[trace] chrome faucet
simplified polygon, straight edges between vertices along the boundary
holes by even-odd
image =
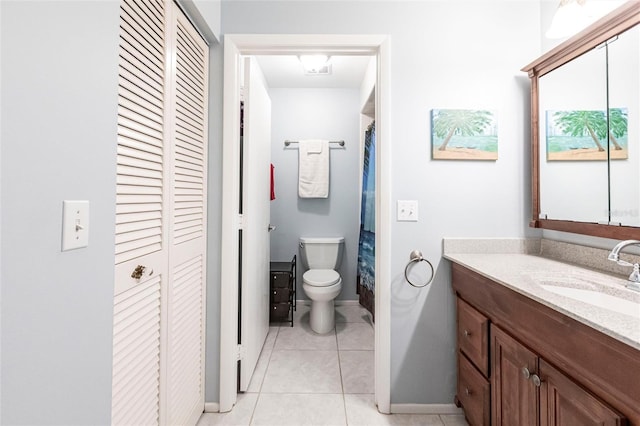
[[[640,246],[640,240],[626,240],[617,244],[608,255],[608,260],[614,261],[618,264],[624,266],[629,266],[633,267],[633,271],[628,278],[632,282],[627,285],[627,288],[638,291],[640,291],[640,267],[638,263],[633,264],[619,258],[619,254],[622,249],[627,246],[632,245],[636,245]]]

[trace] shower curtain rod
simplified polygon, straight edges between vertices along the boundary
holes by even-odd
[[[337,144],[342,147],[346,146],[344,140],[340,140],[338,141],[329,141],[329,143],[333,144]],[[299,141],[287,140],[284,141],[284,146],[288,146],[291,144],[299,143]]]

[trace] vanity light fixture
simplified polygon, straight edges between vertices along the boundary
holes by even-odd
[[[590,14],[585,0],[560,0],[559,5],[553,17],[551,25],[545,34],[547,38],[554,39],[565,38],[575,34],[593,22],[593,18]]]
[[[324,75],[331,74],[331,65],[329,64],[330,56],[319,54],[313,54],[311,55],[300,55],[299,58],[300,62],[302,63],[305,74],[310,75]]]
[[[550,26],[545,35],[550,39],[554,39],[567,38],[576,34],[585,28],[624,3],[627,0],[560,0],[559,5],[555,13]]]

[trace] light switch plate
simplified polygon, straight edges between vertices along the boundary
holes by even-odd
[[[63,205],[62,247],[62,251],[67,251],[88,246],[89,228],[89,201],[84,201],[64,200]]]
[[[418,221],[418,200],[397,200],[397,221]]]

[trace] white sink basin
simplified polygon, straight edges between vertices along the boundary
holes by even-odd
[[[542,288],[547,291],[588,304],[634,317],[640,318],[640,304],[630,300],[605,293],[601,291],[581,288],[566,287],[555,284],[541,284]]]

